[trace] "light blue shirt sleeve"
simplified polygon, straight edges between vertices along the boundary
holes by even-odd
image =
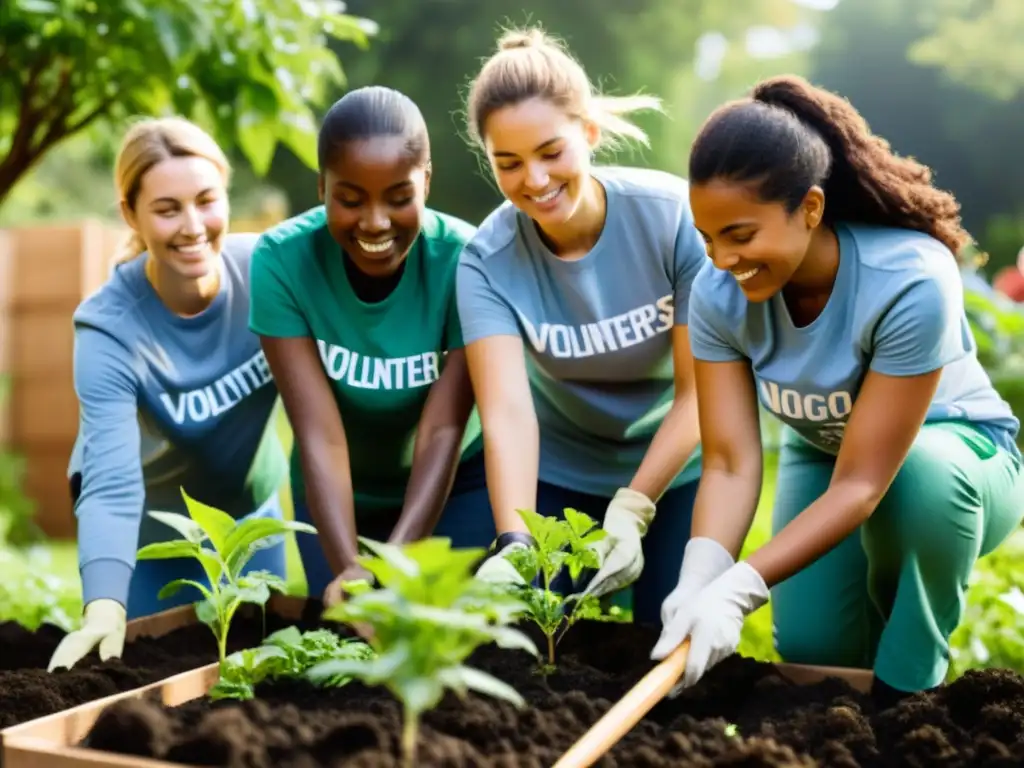
[[[729,334],[724,330],[724,318],[707,293],[714,289],[709,273],[700,275],[694,282],[689,307],[689,338],[692,356],[696,359],[711,362],[731,362],[745,359],[745,355],[739,350]],[[713,269],[708,262],[707,270]]]
[[[492,287],[472,243],[466,246],[461,254],[457,274],[457,309],[462,331],[463,342],[466,346],[482,338],[499,335],[511,335],[519,337],[521,332],[511,308]]]
[[[944,367],[966,356],[970,350],[970,339],[965,339],[960,319],[963,314],[962,289],[958,281],[938,270],[916,282],[901,294],[878,323],[870,368],[882,374],[900,377],[921,375]]]
[[[85,604],[99,598],[109,598],[127,606],[128,589],[134,568],[145,495],[141,462],[137,394],[138,384],[126,349],[107,334],[93,328],[79,326],[76,331],[74,354],[74,382],[80,409],[79,432],[82,486],[75,510],[78,521],[79,561]]]
[[[694,224],[688,206],[681,217],[674,252],[674,320],[676,325],[688,325],[689,309],[693,283],[702,267],[707,261],[707,253],[706,246]]]

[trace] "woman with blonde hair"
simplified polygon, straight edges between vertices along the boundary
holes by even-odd
[[[158,591],[177,577],[206,582],[200,566],[190,558],[136,562],[138,547],[177,536],[171,528],[144,515],[145,509],[187,513],[181,492],[236,517],[280,517],[279,488],[287,476],[287,462],[275,430],[268,423],[278,395],[257,337],[249,331],[249,261],[257,236],[228,234],[229,163],[215,141],[199,127],[181,118],[147,119],[133,126],[124,139],[114,168],[122,215],[133,233],[110,278],[97,293],[83,301],[75,313],[74,379],[81,421],[69,469],[78,525],[78,550],[85,608],[82,628],[68,635],[53,654],[49,668],[70,667],[98,646],[101,659],[120,656],[127,620],[200,599],[198,593],[184,588],[172,598],[158,599]],[[247,567],[285,576],[284,544],[258,551]]]
[[[634,616],[639,622],[659,623],[661,603],[675,585],[688,535],[697,475],[699,438],[687,322],[690,285],[707,257],[691,218],[686,180],[659,171],[594,165],[591,156],[605,145],[627,139],[647,143],[643,130],[627,119],[633,111],[660,109],[659,100],[648,96],[608,97],[595,92],[584,70],[558,42],[538,30],[507,32],[472,84],[466,109],[470,132],[484,151],[506,201],[486,219],[461,256],[457,293],[467,359],[483,429],[487,481],[499,536],[478,576],[491,580],[516,579],[506,556],[517,548],[534,546],[515,510],[526,508],[556,516],[569,506],[603,519],[606,532],[599,569],[585,591],[600,597],[634,584]]]

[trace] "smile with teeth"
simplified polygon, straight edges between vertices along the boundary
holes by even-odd
[[[363,250],[370,253],[382,253],[391,248],[395,241],[395,237],[376,243],[369,242],[359,239],[357,241]]]
[[[760,267],[755,267],[751,269],[743,272],[734,272],[732,273],[737,282],[745,282],[760,272]]]
[[[205,241],[199,243],[188,245],[184,245],[172,246],[173,249],[184,254],[198,254],[203,252],[207,247],[208,243]]]
[[[531,200],[537,203],[543,203],[548,202],[555,198],[563,189],[565,185],[563,184],[549,192],[539,196],[527,195]]]

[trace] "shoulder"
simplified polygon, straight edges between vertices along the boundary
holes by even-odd
[[[487,216],[467,243],[463,253],[463,259],[484,262],[514,250],[519,236],[518,225],[518,211],[510,202],[505,201]]]
[[[247,273],[252,256],[260,236],[258,233],[232,233],[226,236],[221,251],[221,258],[230,266],[236,266],[242,273]]]
[[[725,320],[731,321],[742,317],[747,309],[746,299],[735,280],[728,271],[717,269],[710,260],[706,259],[693,281],[690,297],[691,308],[708,321]]]
[[[622,197],[635,200],[658,201],[675,206],[684,203],[688,209],[689,184],[686,179],[661,170],[635,167],[609,166],[599,166],[593,170],[596,177]]]
[[[134,322],[125,322],[127,318],[134,316],[144,298],[145,278],[144,270],[145,258],[144,254],[127,262],[116,265],[105,283],[94,293],[83,300],[73,313],[73,323],[76,329],[93,328],[117,337],[123,334],[127,328],[134,327]]]
[[[311,251],[314,241],[318,234],[326,230],[326,214],[323,206],[318,206],[292,217],[270,228],[259,236],[256,245],[259,256],[271,251],[288,252],[290,257],[293,253]]]
[[[466,244],[472,240],[477,228],[463,219],[428,208],[424,212],[421,224],[421,234],[428,253],[431,257],[439,257],[446,261],[452,258],[457,258]]]
[[[858,288],[858,295],[875,296],[884,303],[891,303],[909,292],[916,294],[929,293],[937,296],[951,292],[962,294],[962,278],[959,265],[954,255],[943,243],[924,233],[903,229],[857,225],[844,225],[845,234],[855,242],[862,280]]]

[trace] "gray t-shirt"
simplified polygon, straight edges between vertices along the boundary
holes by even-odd
[[[195,317],[183,318],[168,310],[145,277],[146,254],[117,267],[108,282],[75,310],[75,383],[81,420],[68,475],[81,474],[81,490],[77,503],[79,561],[85,602],[104,597],[125,602],[138,546],[178,537],[170,527],[142,515],[145,509],[186,513],[180,490],[237,518],[249,514],[271,499],[287,475],[287,460],[270,419],[278,394],[257,337],[248,328],[249,300],[249,263],[256,235],[228,235],[222,253],[221,289],[208,308]]]
[[[560,260],[545,245],[531,220],[506,201],[486,219],[462,253],[458,275],[458,306],[465,344],[493,335],[517,335],[525,341],[529,376],[541,434],[540,480],[572,490],[608,497],[631,481],[674,398],[671,327],[687,323],[691,283],[706,259],[706,249],[691,219],[687,181],[666,173],[646,169],[598,167],[593,172],[607,193],[606,224],[594,248],[580,260]],[[672,484],[672,488],[697,478],[700,467],[699,448]]]

